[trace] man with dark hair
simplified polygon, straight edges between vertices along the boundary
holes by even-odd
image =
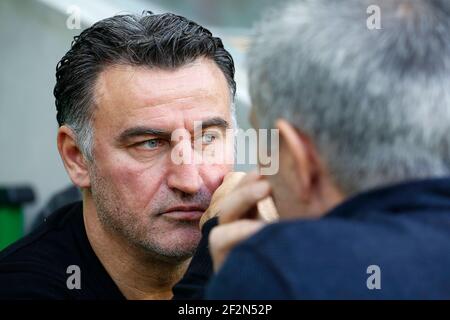
[[[199,141],[202,152],[210,157],[234,157],[232,143],[227,142],[225,131],[235,125],[233,104],[235,89],[233,60],[220,40],[198,24],[177,15],[145,13],[141,15],[119,15],[98,22],[75,38],[70,49],[58,64],[56,74],[57,82],[54,90],[59,128],[57,138],[58,150],[72,182],[81,189],[83,201],[60,208],[39,229],[0,253],[0,297],[8,299],[21,298],[96,299],[168,299],[172,297],[172,287],[183,275],[200,239],[199,220],[210,203],[211,196],[232,168],[232,161],[193,162],[186,156],[192,145]],[[195,135],[196,123],[202,123],[200,135]],[[177,154],[184,156],[182,162],[172,161]],[[180,130],[182,135],[175,140],[172,133]],[[179,150],[180,141],[191,142]],[[224,150],[226,154],[215,153],[215,149]]]

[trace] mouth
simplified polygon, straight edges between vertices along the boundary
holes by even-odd
[[[166,217],[174,220],[185,221],[193,221],[198,222],[206,210],[206,209],[201,207],[195,206],[181,206],[177,207],[174,207],[169,209],[163,213],[161,214]]]

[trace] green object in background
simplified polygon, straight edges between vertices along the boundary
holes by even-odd
[[[23,213],[23,205],[26,203],[32,202],[36,199],[32,188],[26,186],[24,187],[0,187],[0,251],[22,237],[23,235],[23,226],[24,222]]]
[[[0,251],[23,236],[23,215],[21,207],[17,206],[10,206],[6,207],[0,207]]]

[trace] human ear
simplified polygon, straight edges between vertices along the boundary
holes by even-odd
[[[67,126],[63,125],[58,129],[57,138],[57,142],[58,150],[63,161],[64,166],[67,172],[73,183],[77,186],[81,188],[85,188],[90,187],[90,180],[87,165],[87,161],[78,146],[76,142],[76,138],[75,134],[72,129]]]
[[[299,198],[306,201],[312,196],[313,189],[320,173],[320,166],[314,146],[307,135],[297,129],[284,119],[278,119],[275,124],[276,128],[279,130],[280,144],[280,166],[285,165],[285,170],[290,173],[291,179],[296,181],[295,185],[296,185],[294,192],[296,192]]]

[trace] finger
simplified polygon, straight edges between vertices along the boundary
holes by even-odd
[[[249,220],[240,220],[231,223],[215,227],[211,232],[209,238],[209,247],[212,259],[213,259],[214,270],[218,270],[225,260],[229,253],[234,247],[254,234],[258,231],[266,224],[261,221]]]
[[[246,176],[247,174],[245,172],[239,171],[234,171],[227,173],[224,178],[224,182],[228,180],[232,180],[235,179],[240,180]]]
[[[225,176],[222,183],[219,187],[215,192],[214,195],[217,197],[230,192],[238,186],[241,181],[245,178],[246,174],[247,173],[241,172],[231,172],[226,175]]]
[[[239,219],[244,217],[251,209],[257,205],[257,202],[265,198],[270,195],[270,185],[267,181],[263,180],[259,180],[245,186],[245,188],[238,188],[233,191],[223,202],[220,208],[221,212],[219,217],[220,223],[228,223]]]
[[[252,234],[261,227],[265,225],[265,223],[261,221],[253,220],[239,220],[231,223],[218,226],[214,228],[211,232],[209,237],[210,247],[220,249],[227,248],[241,241]]]
[[[273,201],[272,197],[267,197],[257,203],[258,218],[262,219],[263,221],[270,222],[276,221],[279,219],[279,215],[277,211],[276,207]]]
[[[256,171],[250,171],[242,178],[237,187],[241,187],[258,180],[262,179],[262,176]]]
[[[209,206],[206,212],[202,216],[199,222],[200,229],[202,229],[203,225],[210,219],[218,215],[219,213],[219,209],[216,204],[221,199],[226,195],[236,188],[239,183],[247,174],[243,172],[229,172],[224,178],[222,183],[216,190],[213,195]]]
[[[256,171],[248,173],[240,172],[231,172],[226,175],[221,185],[214,193],[213,197],[212,202],[216,199],[222,198],[223,196],[228,194],[232,192],[233,190],[252,182],[261,179],[261,175],[258,175]]]

